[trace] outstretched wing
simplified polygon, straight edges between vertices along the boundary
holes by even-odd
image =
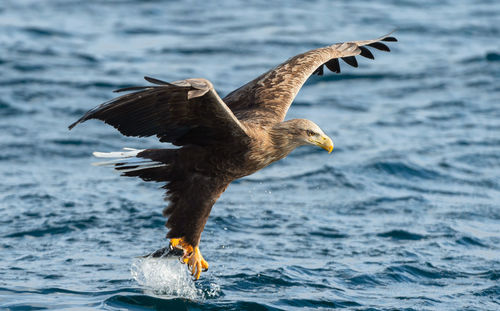
[[[355,56],[360,55],[367,58],[374,59],[373,55],[367,47],[389,52],[390,48],[381,41],[398,41],[388,34],[377,39],[372,40],[345,42],[309,51],[291,58],[278,66],[232,92],[225,97],[224,101],[240,120],[251,120],[262,124],[282,122],[290,105],[302,86],[311,74],[323,75],[324,65],[333,72],[340,73],[340,66],[339,59],[354,67],[358,66]]]
[[[188,79],[170,83],[146,77],[144,79],[156,85],[124,88],[116,91],[136,91],[131,93],[121,96],[103,104],[89,111],[81,118],[68,127],[71,129],[78,124],[91,119],[99,119],[119,130],[123,135],[140,137],[156,135],[163,142],[170,142],[176,145],[185,145],[189,144],[202,145],[225,143],[235,138],[240,139],[247,136],[245,128],[220,98],[209,81],[204,79]]]

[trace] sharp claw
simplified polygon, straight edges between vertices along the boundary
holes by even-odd
[[[201,264],[202,263],[198,262],[196,264],[196,272],[195,279],[198,280],[201,274]]]
[[[208,266],[207,260],[206,262],[203,258],[201,261],[201,266],[203,270],[201,271],[205,272],[208,271],[209,264]]]

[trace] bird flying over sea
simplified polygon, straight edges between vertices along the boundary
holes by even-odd
[[[302,145],[319,146],[330,153],[334,146],[332,141],[314,122],[304,119],[295,119],[284,121],[287,111],[304,83],[312,74],[323,75],[325,67],[336,73],[340,73],[340,59],[352,67],[358,67],[356,55],[374,59],[371,48],[389,52],[389,48],[384,42],[398,41],[389,34],[373,40],[344,42],[308,51],[293,57],[237,89],[221,99],[209,80],[197,78],[171,82],[145,77],[153,85],[123,88],[114,92],[130,92],[94,108],[68,127],[69,129],[90,119],[99,119],[114,127],[124,135],[142,137],[156,135],[160,141],[179,146],[175,148],[135,150],[127,148],[123,151],[106,153],[94,152],[95,157],[117,158],[103,163],[113,166],[125,176],[137,176],[144,180],[164,183],[168,205],[162,212],[168,219],[165,226],[170,229],[167,234],[171,247],[182,251],[182,261],[187,264],[195,279],[199,279],[200,273],[209,268],[199,249],[201,235],[213,205],[232,181],[251,174],[285,157],[296,148]]]

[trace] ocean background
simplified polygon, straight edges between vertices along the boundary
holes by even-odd
[[[408,0],[400,1],[151,1],[1,0],[0,13],[0,309],[5,310],[152,310],[500,310],[500,4],[497,0],[453,1]],[[140,259],[136,257],[166,246],[161,185],[123,177],[110,169],[92,166],[92,151],[117,151],[123,147],[146,148],[165,146],[153,138],[126,138],[102,122],[90,121],[69,132],[66,127],[91,108],[115,96],[113,89],[146,83],[141,78],[146,75],[169,81],[193,77],[208,78],[222,96],[290,57],[307,50],[339,42],[375,38],[395,29],[399,42],[390,45],[392,53],[375,51],[375,61],[359,57],[359,69],[342,64],[342,73],[310,78],[291,107],[287,118],[308,118],[319,124],[336,144],[332,155],[319,148],[300,147],[284,160],[232,184],[214,207],[202,237],[201,249],[211,268],[195,283],[177,260]]]

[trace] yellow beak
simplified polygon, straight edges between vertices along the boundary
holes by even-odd
[[[324,149],[330,153],[331,153],[334,147],[333,141],[328,137],[326,136],[322,136],[319,140],[314,142],[316,145]]]

